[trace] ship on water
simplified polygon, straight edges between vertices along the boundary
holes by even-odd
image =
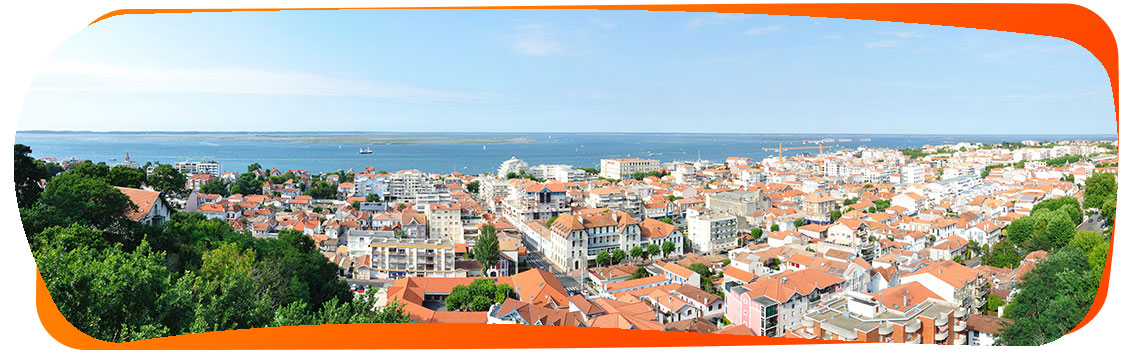
[[[362,154],[372,154],[373,152],[370,148],[366,147],[368,148],[362,148],[359,153]]]

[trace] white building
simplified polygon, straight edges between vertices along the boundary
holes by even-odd
[[[516,158],[512,156],[512,158],[505,161],[501,164],[498,170],[497,175],[498,177],[503,178],[507,177],[508,174],[513,173],[517,174],[528,171],[529,167],[526,162]]]
[[[687,209],[687,220],[688,232],[691,244],[696,251],[712,251],[737,247],[737,218],[731,215],[706,211],[702,212],[696,209]]]
[[[601,159],[601,169],[600,176],[605,178],[614,179],[623,179],[630,178],[636,173],[642,172],[645,173],[652,171],[658,171],[660,168],[660,161],[653,159],[629,158],[616,158],[614,159]]]

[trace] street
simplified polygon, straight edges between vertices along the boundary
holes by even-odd
[[[556,277],[569,294],[577,294],[581,292],[581,285],[579,279],[558,270],[550,263],[546,261],[540,252],[530,250],[526,259],[528,265],[532,268],[542,269],[550,272]]]
[[[1104,221],[1102,219],[1100,215],[1096,212],[1087,217],[1082,224],[1079,225],[1078,229],[1079,231],[1088,230],[1100,233],[1101,234],[1103,230]]]

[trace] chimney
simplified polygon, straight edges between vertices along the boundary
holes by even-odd
[[[903,302],[902,304],[904,308],[907,307],[908,307],[908,302],[909,304],[908,297],[909,292],[908,290],[904,290],[903,293]]]
[[[783,277],[780,280],[781,285],[786,283],[788,278],[787,277]]]

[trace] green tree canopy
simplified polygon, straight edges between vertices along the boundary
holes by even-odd
[[[16,186],[17,203],[19,208],[30,208],[38,199],[43,190],[39,182],[49,178],[48,171],[36,160],[30,156],[32,149],[28,146],[20,144],[14,144],[14,178]]]
[[[1055,251],[1044,261],[1036,265],[1034,269],[1023,276],[1019,287],[1020,291],[1006,307],[1003,317],[1014,320],[1005,327],[1000,337],[1001,343],[1005,345],[1040,345],[1055,341],[1079,324],[1088,311],[1094,300],[1097,287],[1091,275],[1091,269],[1085,256],[1076,246],[1068,246]]]
[[[499,245],[494,226],[491,224],[484,224],[480,230],[479,236],[472,250],[474,257],[482,266],[484,275],[488,272],[486,271],[498,263],[499,255]]]
[[[171,165],[165,164],[161,164],[154,169],[153,173],[148,176],[147,181],[149,185],[158,190],[168,192],[184,192],[187,179],[184,174]]]
[[[107,177],[109,183],[114,186],[136,188],[140,188],[146,181],[146,173],[141,169],[124,166],[116,166],[109,169]]]

